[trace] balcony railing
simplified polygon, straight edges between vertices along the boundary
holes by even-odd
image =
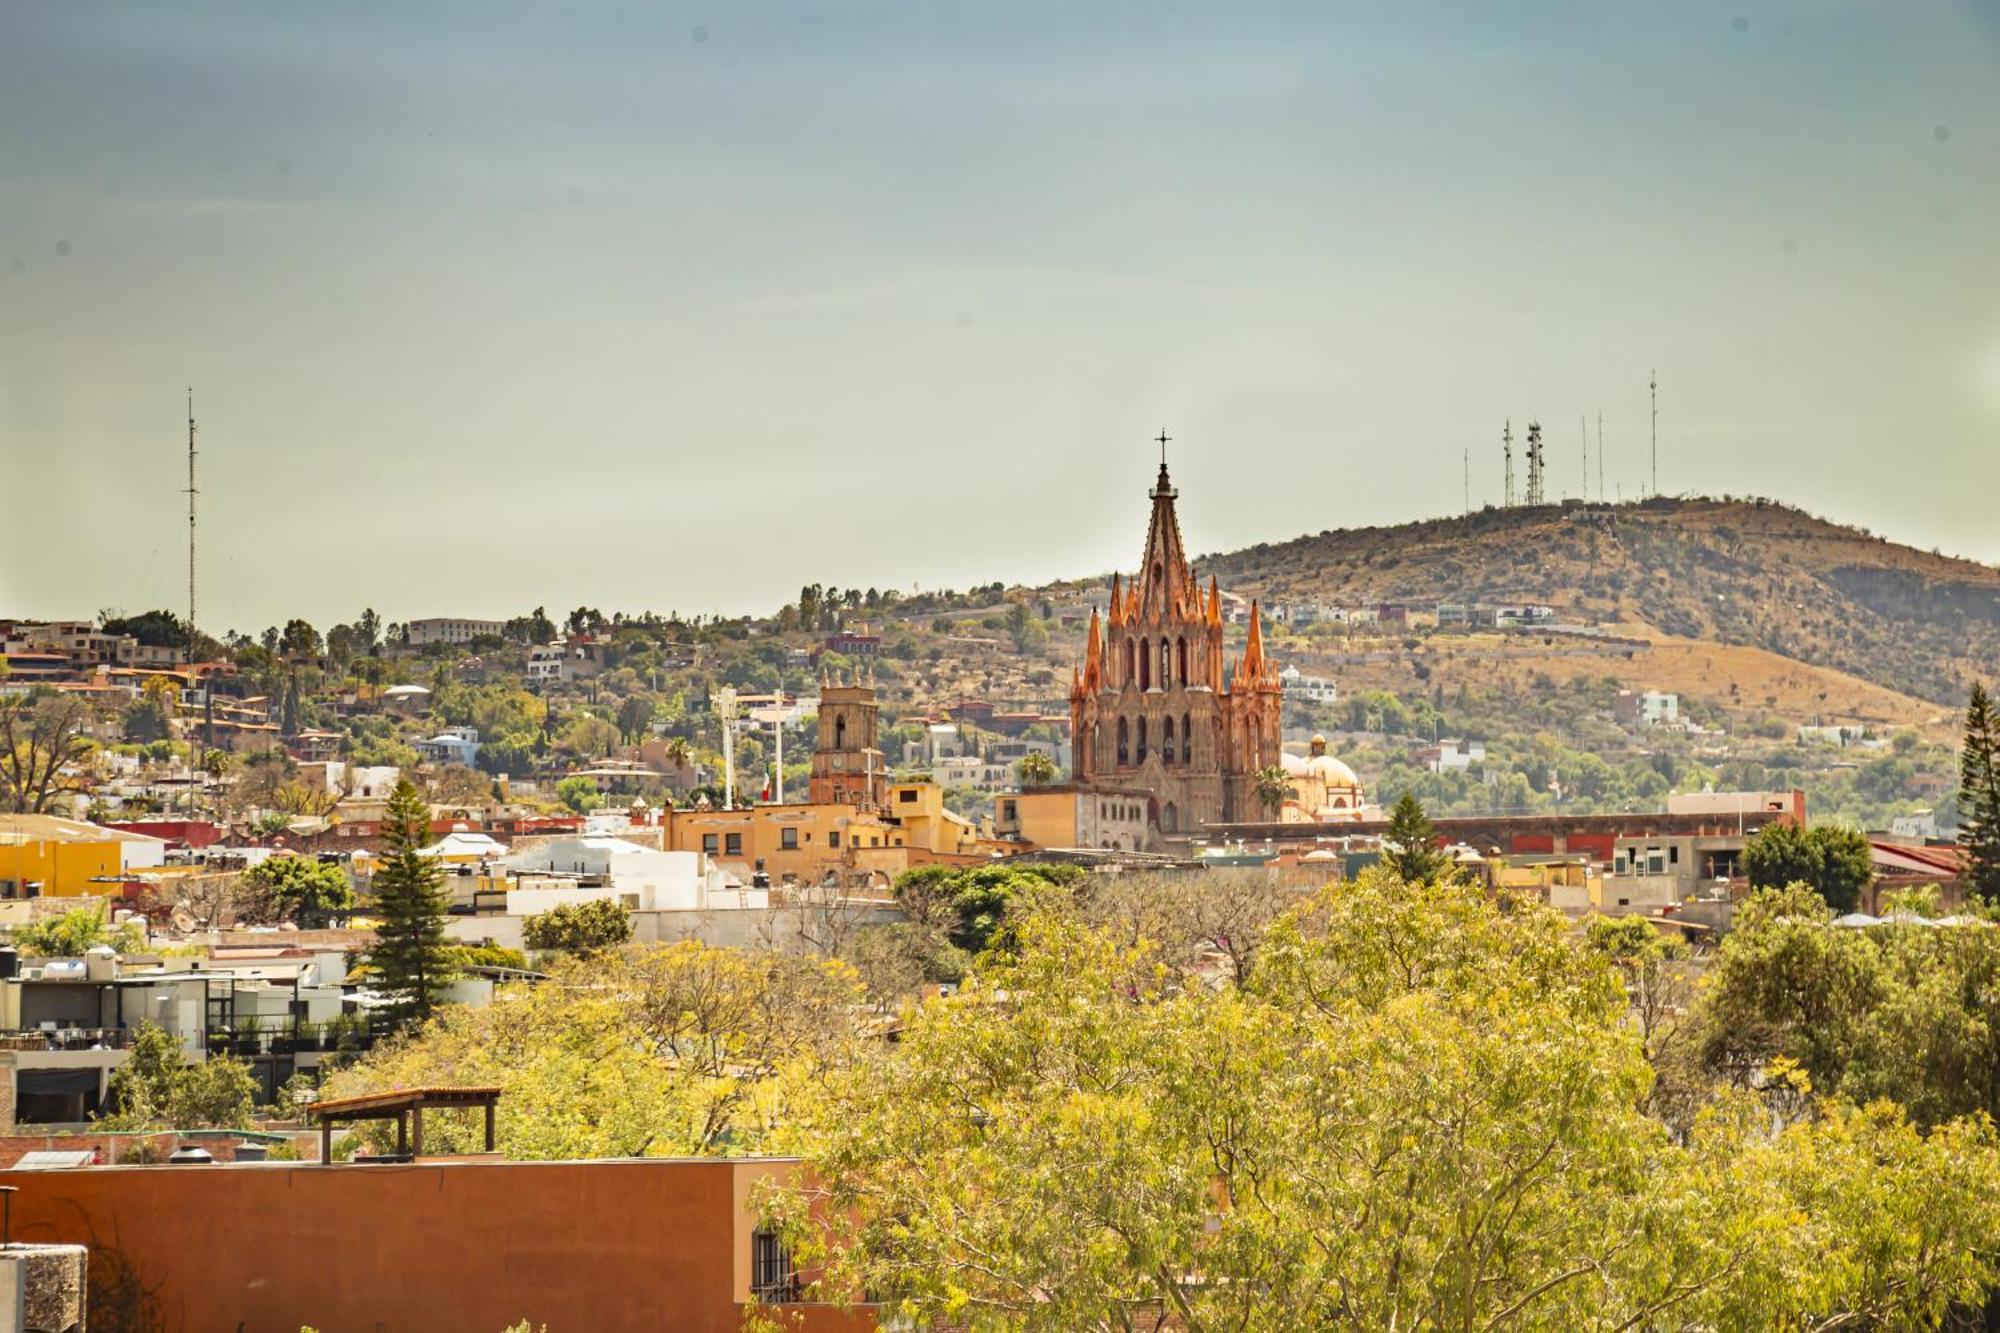
[[[119,1050],[129,1047],[132,1034],[129,1029],[73,1028],[0,1030],[0,1050],[48,1051]]]

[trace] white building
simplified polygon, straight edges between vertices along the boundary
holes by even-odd
[[[434,644],[465,644],[477,637],[501,637],[505,623],[497,620],[480,620],[445,618],[429,618],[407,622],[408,644],[414,648]]]
[[[702,854],[686,851],[658,851],[620,837],[605,834],[555,838],[509,857],[502,863],[516,885],[507,891],[507,913],[511,916],[531,916],[559,905],[611,899],[634,911],[697,911],[762,909],[768,906],[768,889],[734,886],[726,875]]]
[[[1295,665],[1289,665],[1278,673],[1284,698],[1288,701],[1321,705],[1331,705],[1337,701],[1338,694],[1336,684],[1331,680],[1301,673]]]
[[[413,749],[430,762],[474,766],[481,744],[478,731],[474,726],[447,727],[433,737],[413,741]]]

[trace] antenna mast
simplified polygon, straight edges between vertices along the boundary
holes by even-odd
[[[1527,443],[1528,473],[1526,505],[1539,506],[1545,502],[1544,487],[1544,453],[1539,422],[1530,421],[1528,428]]]
[[[185,649],[186,664],[191,668],[195,658],[196,638],[196,495],[196,426],[192,405],[191,385],[187,392],[188,424],[187,456],[188,480],[186,491],[188,498],[188,613]]]
[[[1602,414],[1600,409],[1597,415],[1598,473],[1597,478],[1597,498],[1601,504],[1604,499],[1604,452]]]
[[[1587,502],[1590,492],[1589,443],[1588,415],[1580,415],[1579,423],[1582,442],[1582,466],[1583,470],[1581,495]]]
[[[1511,420],[1503,425],[1503,454],[1505,462],[1504,497],[1504,507],[1513,507],[1515,499],[1515,490],[1513,460],[1511,442]]]
[[[1465,448],[1462,452],[1463,492],[1463,501],[1465,514],[1470,515],[1469,482],[1469,448]]]
[[[1656,368],[1651,374],[1649,384],[1651,419],[1651,490],[1654,495],[1658,495],[1657,465],[1657,375]]]

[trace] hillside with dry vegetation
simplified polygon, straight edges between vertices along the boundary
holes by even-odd
[[[1307,601],[1336,607],[1401,601],[1424,609],[1440,601],[1531,602],[1555,606],[1563,619],[1613,627],[1625,635],[1753,648],[1951,707],[1961,703],[1971,680],[2000,660],[2000,569],[1898,544],[1770,500],[1659,499],[1624,505],[1583,504],[1484,510],[1468,516],[1385,527],[1338,530],[1205,558],[1199,565],[1238,592],[1282,603]]]

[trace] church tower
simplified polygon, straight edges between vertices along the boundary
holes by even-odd
[[[880,811],[887,806],[888,769],[879,746],[878,704],[873,683],[842,683],[822,678],[816,748],[810,767],[809,796],[812,803],[849,804]]]
[[[1114,574],[1106,614],[1092,616],[1083,664],[1073,675],[1071,698],[1073,775],[1076,782],[1152,792],[1151,819],[1162,837],[1184,837],[1206,824],[1256,818],[1255,775],[1259,768],[1279,763],[1281,690],[1275,670],[1264,655],[1260,621],[1253,606],[1249,643],[1233,674],[1225,669],[1220,591],[1213,578],[1204,592],[1187,561],[1176,514],[1177,494],[1163,460],[1154,486],[1144,559],[1138,576],[1128,584]]]

